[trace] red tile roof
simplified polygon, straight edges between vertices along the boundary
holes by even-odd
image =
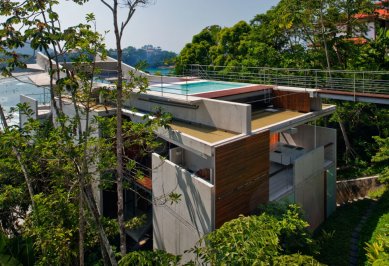
[[[361,37],[354,37],[352,38],[347,38],[343,39],[346,41],[353,42],[355,44],[366,44],[367,42],[367,40],[365,38]]]
[[[375,13],[377,13],[379,18],[385,19],[389,19],[389,10],[387,9],[377,9],[376,8]]]
[[[353,17],[357,19],[372,19],[376,17],[376,14],[370,14],[362,13],[358,13],[360,14],[355,14]]]
[[[377,17],[381,19],[389,19],[389,0],[385,0],[385,1],[376,2],[375,5],[379,6],[379,8],[375,9],[373,13],[370,14],[366,13],[359,13],[354,15],[353,17],[357,19],[370,19],[377,18]],[[387,6],[387,7],[384,6],[384,2]]]

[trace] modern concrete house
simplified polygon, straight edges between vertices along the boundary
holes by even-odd
[[[152,227],[154,248],[161,249],[174,254],[183,254],[185,250],[192,248],[201,237],[242,214],[247,215],[254,211],[259,205],[271,201],[286,200],[301,205],[312,228],[316,228],[335,210],[336,154],[336,133],[334,129],[316,126],[316,120],[329,115],[335,111],[335,106],[323,104],[316,91],[311,89],[203,80],[193,77],[156,77],[138,71],[138,75],[147,75],[151,85],[148,93],[134,94],[125,102],[123,110],[125,118],[142,123],[144,115],[151,115],[156,107],[170,113],[173,118],[169,128],[159,128],[154,132],[164,144],[155,153],[150,154],[147,167],[151,169],[144,178],[135,182],[135,187],[143,197],[126,192],[126,200],[131,203],[126,213],[149,213],[149,222]],[[96,196],[104,214],[113,208],[109,193],[98,190],[96,185]],[[164,196],[172,192],[182,195],[177,203],[169,204]],[[114,115],[114,109],[96,108],[95,115]],[[103,69],[114,68],[115,61],[110,60]],[[139,240],[139,232],[128,232],[134,239]],[[70,105],[65,111],[69,114],[73,112]],[[131,70],[129,66],[124,65],[126,71]]]
[[[322,223],[326,217],[335,210],[336,152],[336,130],[315,126],[315,122],[318,118],[329,115],[335,111],[335,106],[323,105],[313,91],[303,91],[293,88],[250,85],[245,87],[201,94],[181,100],[151,93],[135,97],[126,104],[136,107],[141,112],[147,113],[157,106],[172,114],[174,118],[170,129],[160,129],[156,134],[170,144],[167,159],[161,160],[158,153],[152,154],[152,198],[158,198],[167,193],[174,192],[182,195],[181,201],[176,204],[154,204],[153,209],[153,231],[154,247],[176,254],[180,254],[194,246],[197,240],[205,234],[221,226],[225,222],[237,217],[241,214],[250,214],[260,204],[278,200],[287,200],[301,205],[313,230]]]

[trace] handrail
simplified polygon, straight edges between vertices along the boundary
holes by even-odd
[[[212,68],[227,69],[231,68],[250,69],[256,69],[282,71],[286,71],[307,72],[315,72],[346,73],[368,73],[381,74],[385,74],[389,75],[389,71],[377,71],[371,70],[373,71],[367,70],[343,70],[333,69],[329,70],[325,69],[318,69],[312,68],[314,69],[300,68],[289,68],[267,67],[257,67],[235,66],[216,66],[212,65],[192,64],[188,64],[185,68],[186,70],[188,66],[193,67],[199,67],[203,69],[206,68]]]
[[[282,86],[296,87],[318,89],[353,92],[355,94],[360,93],[365,94],[369,93],[374,94],[389,94],[389,71],[372,71],[350,70],[333,70],[309,69],[281,68],[262,67],[222,66],[207,66],[205,70],[205,65],[192,64],[187,66],[184,70],[184,75],[191,75],[199,73],[198,68],[202,71],[206,71],[206,74],[209,79],[216,80],[233,81]]]

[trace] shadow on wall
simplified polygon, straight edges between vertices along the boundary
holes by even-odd
[[[178,179],[178,185],[182,194],[181,197],[187,208],[190,219],[193,226],[195,226],[198,237],[201,238],[204,233],[209,233],[212,229],[212,222],[211,218],[208,214],[203,201],[195,183],[193,181],[194,177],[184,178],[182,169],[176,166],[176,171]],[[213,204],[210,200],[209,204]]]

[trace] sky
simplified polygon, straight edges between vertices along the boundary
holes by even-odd
[[[143,8],[138,8],[135,13],[125,31],[122,42],[123,47],[132,46],[139,48],[147,44],[158,46],[165,50],[173,51],[178,53],[185,45],[192,40],[192,36],[198,33],[204,28],[208,26],[217,24],[223,27],[229,27],[242,20],[249,22],[256,14],[263,13],[273,6],[277,4],[279,0],[182,0],[154,0],[153,4]],[[86,14],[92,12],[96,15],[97,28],[101,33],[107,30],[111,30],[106,36],[106,41],[108,48],[115,48],[115,43],[113,33],[112,15],[108,9],[102,4],[100,0],[91,0],[82,6],[75,5],[72,1],[68,1],[60,0],[60,5],[58,11],[62,25],[66,27],[74,25],[84,20]],[[126,10],[121,8],[120,12],[123,16]],[[105,0],[110,4],[111,0]]]

